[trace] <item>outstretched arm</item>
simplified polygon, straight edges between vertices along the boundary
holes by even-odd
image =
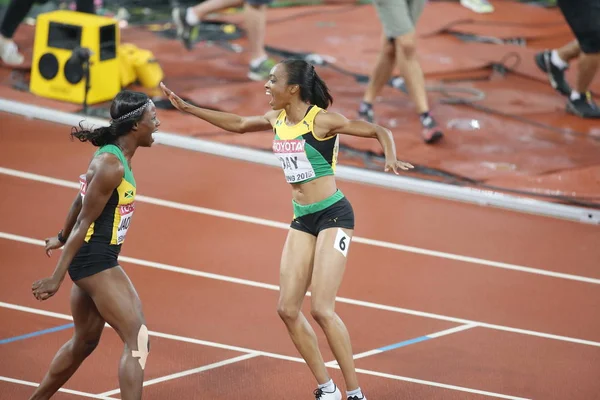
[[[194,106],[184,101],[161,82],[160,86],[164,93],[168,98],[172,105],[179,110],[193,115],[210,123],[222,129],[232,132],[241,134],[247,132],[264,131],[272,129],[272,125],[278,115],[278,111],[270,111],[262,116],[250,116],[246,117],[235,114],[207,109]]]
[[[395,144],[390,130],[381,126],[360,120],[350,120],[338,113],[328,112],[324,113],[319,113],[315,119],[314,124],[315,135],[322,138],[332,137],[336,134],[344,134],[361,137],[370,138],[376,138],[382,146],[384,153],[386,162],[385,169],[386,172],[392,170],[398,175],[398,168],[405,170],[414,168],[411,164],[397,160]]]

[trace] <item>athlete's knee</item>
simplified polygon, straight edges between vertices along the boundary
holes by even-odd
[[[73,344],[74,351],[80,354],[84,357],[88,357],[97,347],[99,343],[99,338],[95,339],[89,339],[75,340]]]
[[[127,338],[126,342],[126,346],[130,351],[132,357],[137,358],[141,368],[144,370],[150,352],[150,348],[149,333],[146,325],[142,323],[137,331],[133,336]]]
[[[98,333],[92,332],[86,332],[85,334],[81,334],[81,332],[75,334],[71,340],[71,348],[74,354],[85,358],[91,354],[97,347],[99,343],[101,335],[102,329]]]
[[[292,322],[296,320],[299,316],[300,312],[300,308],[296,306],[287,304],[280,302],[277,308],[277,312],[281,319],[285,322]]]
[[[320,324],[325,324],[329,322],[334,318],[335,314],[334,307],[330,305],[323,303],[318,303],[313,302],[311,309],[311,315],[316,322]]]
[[[85,340],[74,337],[70,340],[69,349],[71,354],[74,359],[79,360],[87,358],[96,348],[100,340]]]

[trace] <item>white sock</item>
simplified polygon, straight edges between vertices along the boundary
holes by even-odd
[[[261,56],[263,57],[256,58],[252,60],[251,59],[250,66],[254,68],[258,67],[261,63],[267,59],[267,56]]]
[[[570,100],[574,101],[579,99],[581,98],[581,94],[578,92],[574,90],[572,90],[570,96]]]
[[[195,25],[199,23],[200,22],[198,17],[191,7],[190,7],[186,9],[186,14],[185,18],[187,23],[191,25]]]
[[[320,384],[319,383],[318,388],[323,390],[323,391],[331,393],[332,392],[334,392],[335,388],[335,386],[332,379],[329,380],[329,381],[324,384]]]
[[[568,63],[563,60],[559,57],[558,52],[554,49],[551,53],[551,63],[557,67],[561,69],[565,69],[568,65]]]
[[[356,396],[360,398],[362,398],[364,397],[360,388],[360,387],[355,390],[351,391],[347,391],[347,397]]]

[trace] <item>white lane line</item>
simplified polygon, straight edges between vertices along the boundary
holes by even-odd
[[[355,369],[359,373],[391,379],[416,383],[429,386],[438,387],[465,392],[482,394],[494,397],[517,400],[530,400],[528,399],[501,394],[463,387],[418,379],[363,369]],[[72,320],[71,316],[64,314],[50,312],[43,310],[2,302],[0,302],[0,307],[12,309],[39,315],[44,315],[49,317]],[[272,353],[221,344],[213,347],[232,349],[239,349],[238,351],[249,354],[258,355],[301,363],[305,363],[303,359]],[[202,341],[197,339],[149,331],[149,335],[152,336],[168,338],[173,340],[210,346],[213,342]],[[334,365],[328,367],[339,369],[339,366]],[[111,398],[107,398],[104,400],[116,400]]]
[[[98,395],[90,393],[73,390],[69,389],[61,388],[57,391],[61,392],[74,395],[83,397],[90,398],[105,400],[115,400],[114,398],[108,397],[102,395]],[[3,381],[11,383],[25,386],[38,387],[39,383],[32,382],[3,376],[0,376],[0,381]]]
[[[144,387],[187,376],[206,371],[242,361],[257,357],[261,354],[255,353],[249,353],[243,355],[224,360],[200,367],[191,369],[142,382]],[[111,396],[120,393],[120,389],[116,389],[99,394],[99,396]]]
[[[355,236],[351,241],[372,246],[451,260],[490,267],[521,272],[550,277],[596,284],[600,284],[600,279],[593,278],[570,274],[551,271],[472,257],[421,248]],[[159,206],[206,215],[264,226],[289,230],[289,224],[271,220],[218,210],[175,202],[141,195],[137,195],[135,200],[142,202]],[[0,173],[6,175],[29,180],[46,183],[67,188],[79,189],[78,183],[12,169],[0,167]]]
[[[593,346],[600,347],[600,342],[598,342],[528,330],[487,323],[409,309],[353,299],[337,296],[336,301],[340,303],[350,304],[363,307],[440,320],[464,324],[475,324],[480,327],[545,338]],[[205,272],[159,263],[122,256],[119,256],[119,260],[133,264],[179,273],[238,284],[270,290],[279,291],[279,286],[270,284]],[[5,239],[44,246],[44,241],[1,232],[0,233],[0,239]],[[306,296],[312,296],[309,291]]]

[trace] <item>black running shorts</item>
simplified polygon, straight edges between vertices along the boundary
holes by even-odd
[[[69,275],[74,282],[80,279],[91,276],[108,269],[119,266],[118,257],[121,245],[111,245],[103,243],[91,242],[83,245],[73,259],[68,269]]]
[[[324,229],[337,227],[339,228],[354,229],[354,215],[352,206],[345,196],[338,190],[333,195],[326,199],[317,203],[305,205],[294,204],[294,210],[295,216],[290,226],[294,229],[308,233],[314,236],[318,236],[318,233]]]

